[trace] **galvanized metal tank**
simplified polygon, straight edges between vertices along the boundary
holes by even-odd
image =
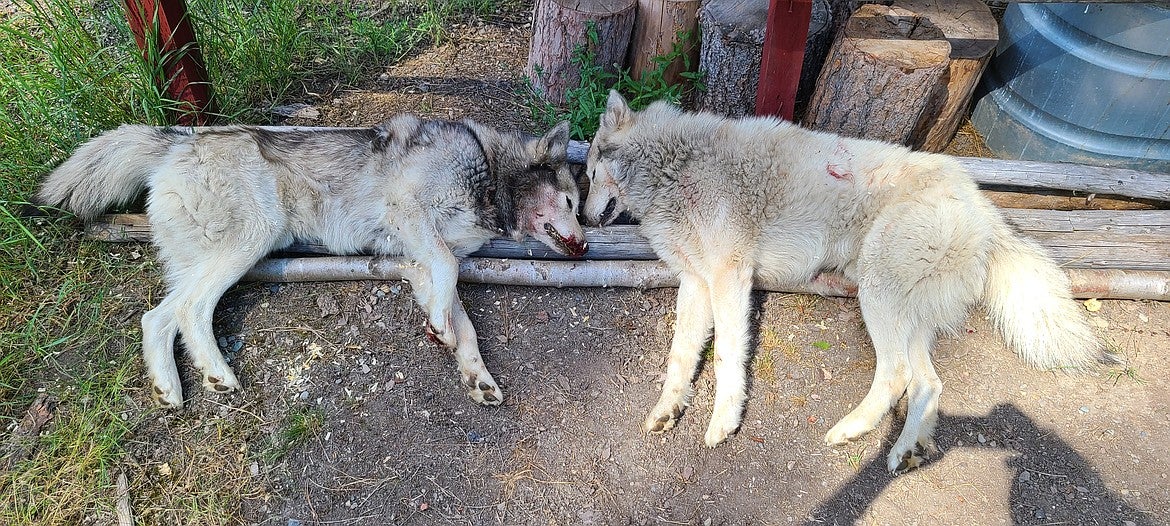
[[[997,155],[1010,158],[1122,167],[1170,173],[1170,6],[1145,4],[1012,4],[1003,15],[1000,45],[983,78],[979,98],[972,116],[973,124]]]

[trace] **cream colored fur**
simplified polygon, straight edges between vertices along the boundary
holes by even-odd
[[[915,445],[931,448],[942,385],[929,357],[938,333],[955,333],[976,303],[982,303],[1011,346],[1028,363],[1043,368],[1087,366],[1101,358],[1101,345],[1070,297],[1068,279],[1035,242],[1017,237],[957,162],[948,156],[914,152],[901,146],[810,131],[774,118],[729,119],[705,113],[685,113],[661,101],[637,113],[614,92],[589,151],[587,171],[592,186],[583,209],[588,222],[606,224],[625,209],[641,222],[641,229],[658,254],[680,277],[676,327],[662,395],[644,422],[648,432],[669,430],[691,401],[691,385],[704,344],[715,329],[715,404],[704,442],[715,447],[738,428],[747,393],[745,365],[748,358],[750,293],[754,276],[790,283],[812,283],[842,275],[858,284],[858,301],[877,356],[874,383],[865,399],[826,434],[827,443],[842,444],[871,431],[902,396],[908,397],[908,415],[901,434],[887,460],[892,472],[914,465]]]

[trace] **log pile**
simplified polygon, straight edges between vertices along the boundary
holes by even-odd
[[[804,122],[808,127],[853,137],[883,140],[902,144],[926,151],[942,151],[953,137],[966,112],[976,85],[998,41],[997,25],[988,7],[980,0],[958,0],[947,2],[928,0],[896,0],[891,6],[864,4],[850,18],[834,42],[817,81]]]

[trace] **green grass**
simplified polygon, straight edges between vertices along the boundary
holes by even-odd
[[[150,48],[145,55],[135,47],[119,3],[90,0],[17,0],[21,13],[0,18],[0,310],[0,428],[18,420],[40,390],[60,400],[51,425],[39,436],[29,458],[0,473],[0,525],[80,524],[92,518],[112,518],[113,486],[117,471],[128,470],[141,524],[211,524],[232,522],[249,477],[246,462],[208,462],[208,458],[228,457],[256,431],[195,427],[179,431],[193,437],[189,450],[198,452],[200,463],[177,453],[168,461],[175,474],[166,478],[126,457],[127,442],[144,421],[159,416],[135,389],[143,386],[138,319],[162,289],[152,258],[130,258],[128,248],[80,239],[77,224],[68,217],[22,218],[22,210],[44,174],[87,138],[126,122],[165,124],[177,117],[154,79],[161,77],[161,51]],[[374,17],[367,5],[347,0],[187,0],[211,78],[220,122],[264,122],[272,105],[309,100],[311,86],[346,86],[430,44],[445,39],[450,23],[470,14],[486,15],[510,0],[399,0]],[[281,457],[309,437],[320,421],[307,412],[301,420],[291,422],[279,441]],[[208,476],[224,482],[207,486]]]
[[[265,460],[272,462],[282,459],[291,451],[304,443],[320,431],[324,423],[324,414],[322,410],[302,408],[291,412],[286,418],[284,423],[279,432],[273,437],[269,447],[262,451],[261,455]]]

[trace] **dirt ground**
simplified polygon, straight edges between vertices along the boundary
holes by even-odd
[[[483,355],[508,398],[501,407],[478,407],[463,393],[451,354],[428,343],[407,283],[359,282],[299,284],[241,284],[228,293],[217,311],[216,334],[246,390],[232,395],[204,394],[189,362],[180,361],[189,400],[184,411],[157,413],[134,431],[132,492],[180,470],[209,485],[240,479],[238,523],[272,526],[411,524],[516,525],[1048,524],[1170,525],[1170,386],[1170,303],[1106,300],[1092,318],[1101,335],[1128,363],[1083,374],[1042,372],[1022,366],[977,312],[963,335],[941,338],[934,359],[945,386],[937,440],[943,452],[921,468],[894,478],[885,471],[883,458],[899,426],[894,416],[865,439],[846,447],[823,446],[822,434],[863,397],[873,376],[874,356],[855,301],[773,293],[757,294],[757,346],[744,425],[727,443],[710,450],[701,441],[710,414],[714,379],[708,366],[697,376],[695,402],[672,432],[646,436],[639,425],[658,395],[673,322],[675,290],[564,289],[461,285],[459,290],[478,331]],[[452,118],[471,116],[495,125],[532,128],[522,98],[515,96],[527,51],[525,27],[486,25],[464,28],[456,41],[391,68],[362,91],[336,93],[315,101],[320,117],[288,121],[307,125],[367,125],[399,110]],[[149,510],[151,495],[135,495],[138,513],[181,518],[182,510]],[[206,448],[226,435],[240,436],[229,448]],[[141,391],[127,393],[149,410],[144,377]],[[281,454],[260,454],[283,442]]]

